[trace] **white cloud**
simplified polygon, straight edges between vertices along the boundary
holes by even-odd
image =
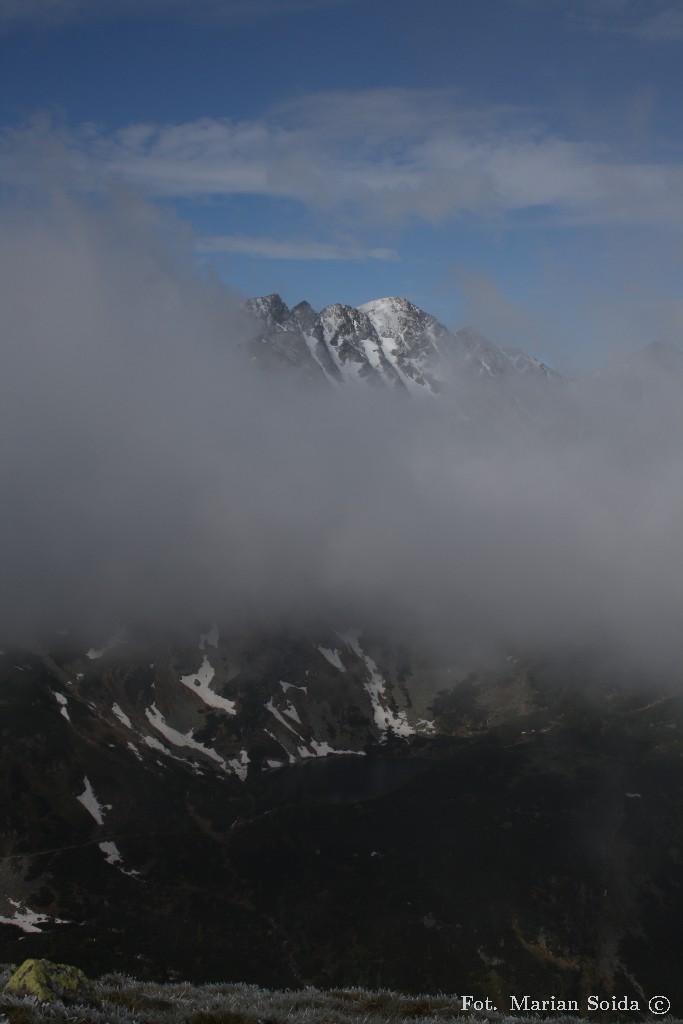
[[[399,257],[395,249],[378,247],[370,248],[357,244],[341,244],[310,240],[278,239],[262,237],[249,237],[238,235],[223,235],[219,236],[206,236],[200,239],[194,249],[201,254],[233,253],[280,260],[394,260]]]
[[[100,188],[113,179],[131,183],[152,197],[184,199],[249,195],[296,201],[311,209],[347,218],[361,215],[368,221],[398,224],[415,219],[437,223],[465,214],[492,217],[533,212],[555,223],[678,226],[683,218],[683,165],[652,160],[628,161],[616,147],[563,137],[532,121],[527,112],[506,108],[465,108],[452,94],[403,90],[377,90],[317,95],[249,121],[209,118],[178,124],[133,124],[109,136],[88,125],[77,137],[51,140],[44,130],[40,145],[51,146],[51,159],[70,167],[82,187]],[[18,132],[7,136],[0,148],[0,170],[7,181],[23,181],[36,172],[36,128],[22,138]]]

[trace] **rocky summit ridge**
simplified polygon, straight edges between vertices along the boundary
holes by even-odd
[[[403,390],[415,394],[444,393],[458,380],[504,379],[524,376],[559,380],[560,375],[545,364],[520,350],[499,348],[474,328],[466,327],[453,332],[435,317],[403,297],[384,297],[354,307],[339,303],[332,304],[317,313],[306,300],[289,309],[278,293],[247,300],[245,309],[257,322],[259,329],[249,343],[251,358],[266,368],[295,368],[309,379],[334,384],[361,382]]]

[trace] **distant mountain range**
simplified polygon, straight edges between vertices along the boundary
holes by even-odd
[[[277,293],[248,299],[243,308],[255,321],[255,333],[248,343],[251,358],[266,371],[294,370],[309,380],[338,385],[356,381],[401,390],[414,395],[447,394],[459,384],[494,380],[501,384],[519,381],[570,383],[560,372],[519,348],[499,347],[470,325],[453,332],[432,315],[402,297],[383,297],[355,307],[335,303],[318,312],[305,300],[290,309]],[[585,375],[598,388],[616,389],[666,380],[683,383],[683,349],[669,342],[654,341],[629,354],[620,353],[604,368]]]
[[[351,631],[225,634],[210,625],[204,632],[160,644],[123,632],[86,651],[67,636],[56,636],[49,653],[6,648],[0,657],[0,700],[2,704],[0,945],[3,961],[18,963],[28,956],[75,963],[92,975],[121,970],[141,977],[258,982],[273,987],[377,985],[416,992],[488,993],[495,1001],[520,991],[580,1000],[588,993],[617,992],[635,999],[658,988],[683,1007],[679,958],[683,704],[679,696],[626,686],[618,689],[584,662],[554,665],[510,658],[488,668],[458,668]]]
[[[328,306],[318,313],[304,300],[290,310],[278,294],[249,299],[244,307],[262,326],[249,345],[252,358],[267,369],[295,368],[310,379],[337,384],[359,381],[419,393],[443,393],[459,378],[478,379],[530,376],[541,379],[559,380],[561,375],[544,363],[518,349],[500,349],[471,326],[453,333],[433,316],[401,297],[382,298],[354,307],[338,303]]]

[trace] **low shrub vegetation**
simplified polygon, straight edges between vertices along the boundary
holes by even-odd
[[[179,982],[169,983],[142,982],[123,974],[109,974],[89,983],[86,991],[71,999],[40,1001],[33,995],[18,996],[4,990],[15,969],[15,965],[2,965],[0,969],[0,1024],[41,1024],[47,1022],[70,1024],[475,1024],[493,1021],[538,1024],[539,1017],[512,1017],[499,1013],[461,1013],[461,1000],[455,995],[407,995],[385,990],[373,991],[361,988],[322,990],[311,987],[295,990],[266,990],[253,985],[224,983],[200,985]],[[579,1017],[555,1016],[544,1019],[564,1024],[590,1024]],[[665,1024],[683,1024],[667,1016]]]

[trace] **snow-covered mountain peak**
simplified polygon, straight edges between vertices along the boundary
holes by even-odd
[[[425,316],[424,312],[414,305],[407,299],[399,297],[385,297],[361,304],[358,308],[361,312],[368,316],[380,335],[395,337],[402,334]]]
[[[278,325],[282,327],[290,316],[290,311],[279,294],[273,293],[266,296],[251,298],[243,305],[246,311],[271,326]]]
[[[380,336],[385,337],[399,338],[407,342],[428,333],[432,341],[450,333],[446,327],[433,316],[404,298],[398,297],[387,297],[362,304],[358,308],[368,316]]]
[[[250,344],[253,359],[268,367],[297,367],[304,370],[309,380],[336,384],[362,381],[407,390],[415,394],[446,393],[456,380],[531,376],[545,378],[560,376],[520,350],[503,351],[470,326],[453,333],[435,317],[403,297],[389,296],[373,300],[356,307],[340,303],[330,304],[319,313],[306,301],[300,302],[290,310],[277,293],[249,300],[244,308],[264,325],[264,330]]]
[[[344,379],[366,378],[375,383],[400,383],[393,367],[386,357],[379,337],[369,317],[361,309],[341,304],[333,304],[322,310],[318,317],[312,333],[319,343],[329,353]]]
[[[290,315],[287,321],[287,325],[292,327],[297,326],[305,333],[310,333],[313,329],[318,315],[315,309],[305,299],[292,308]]]

